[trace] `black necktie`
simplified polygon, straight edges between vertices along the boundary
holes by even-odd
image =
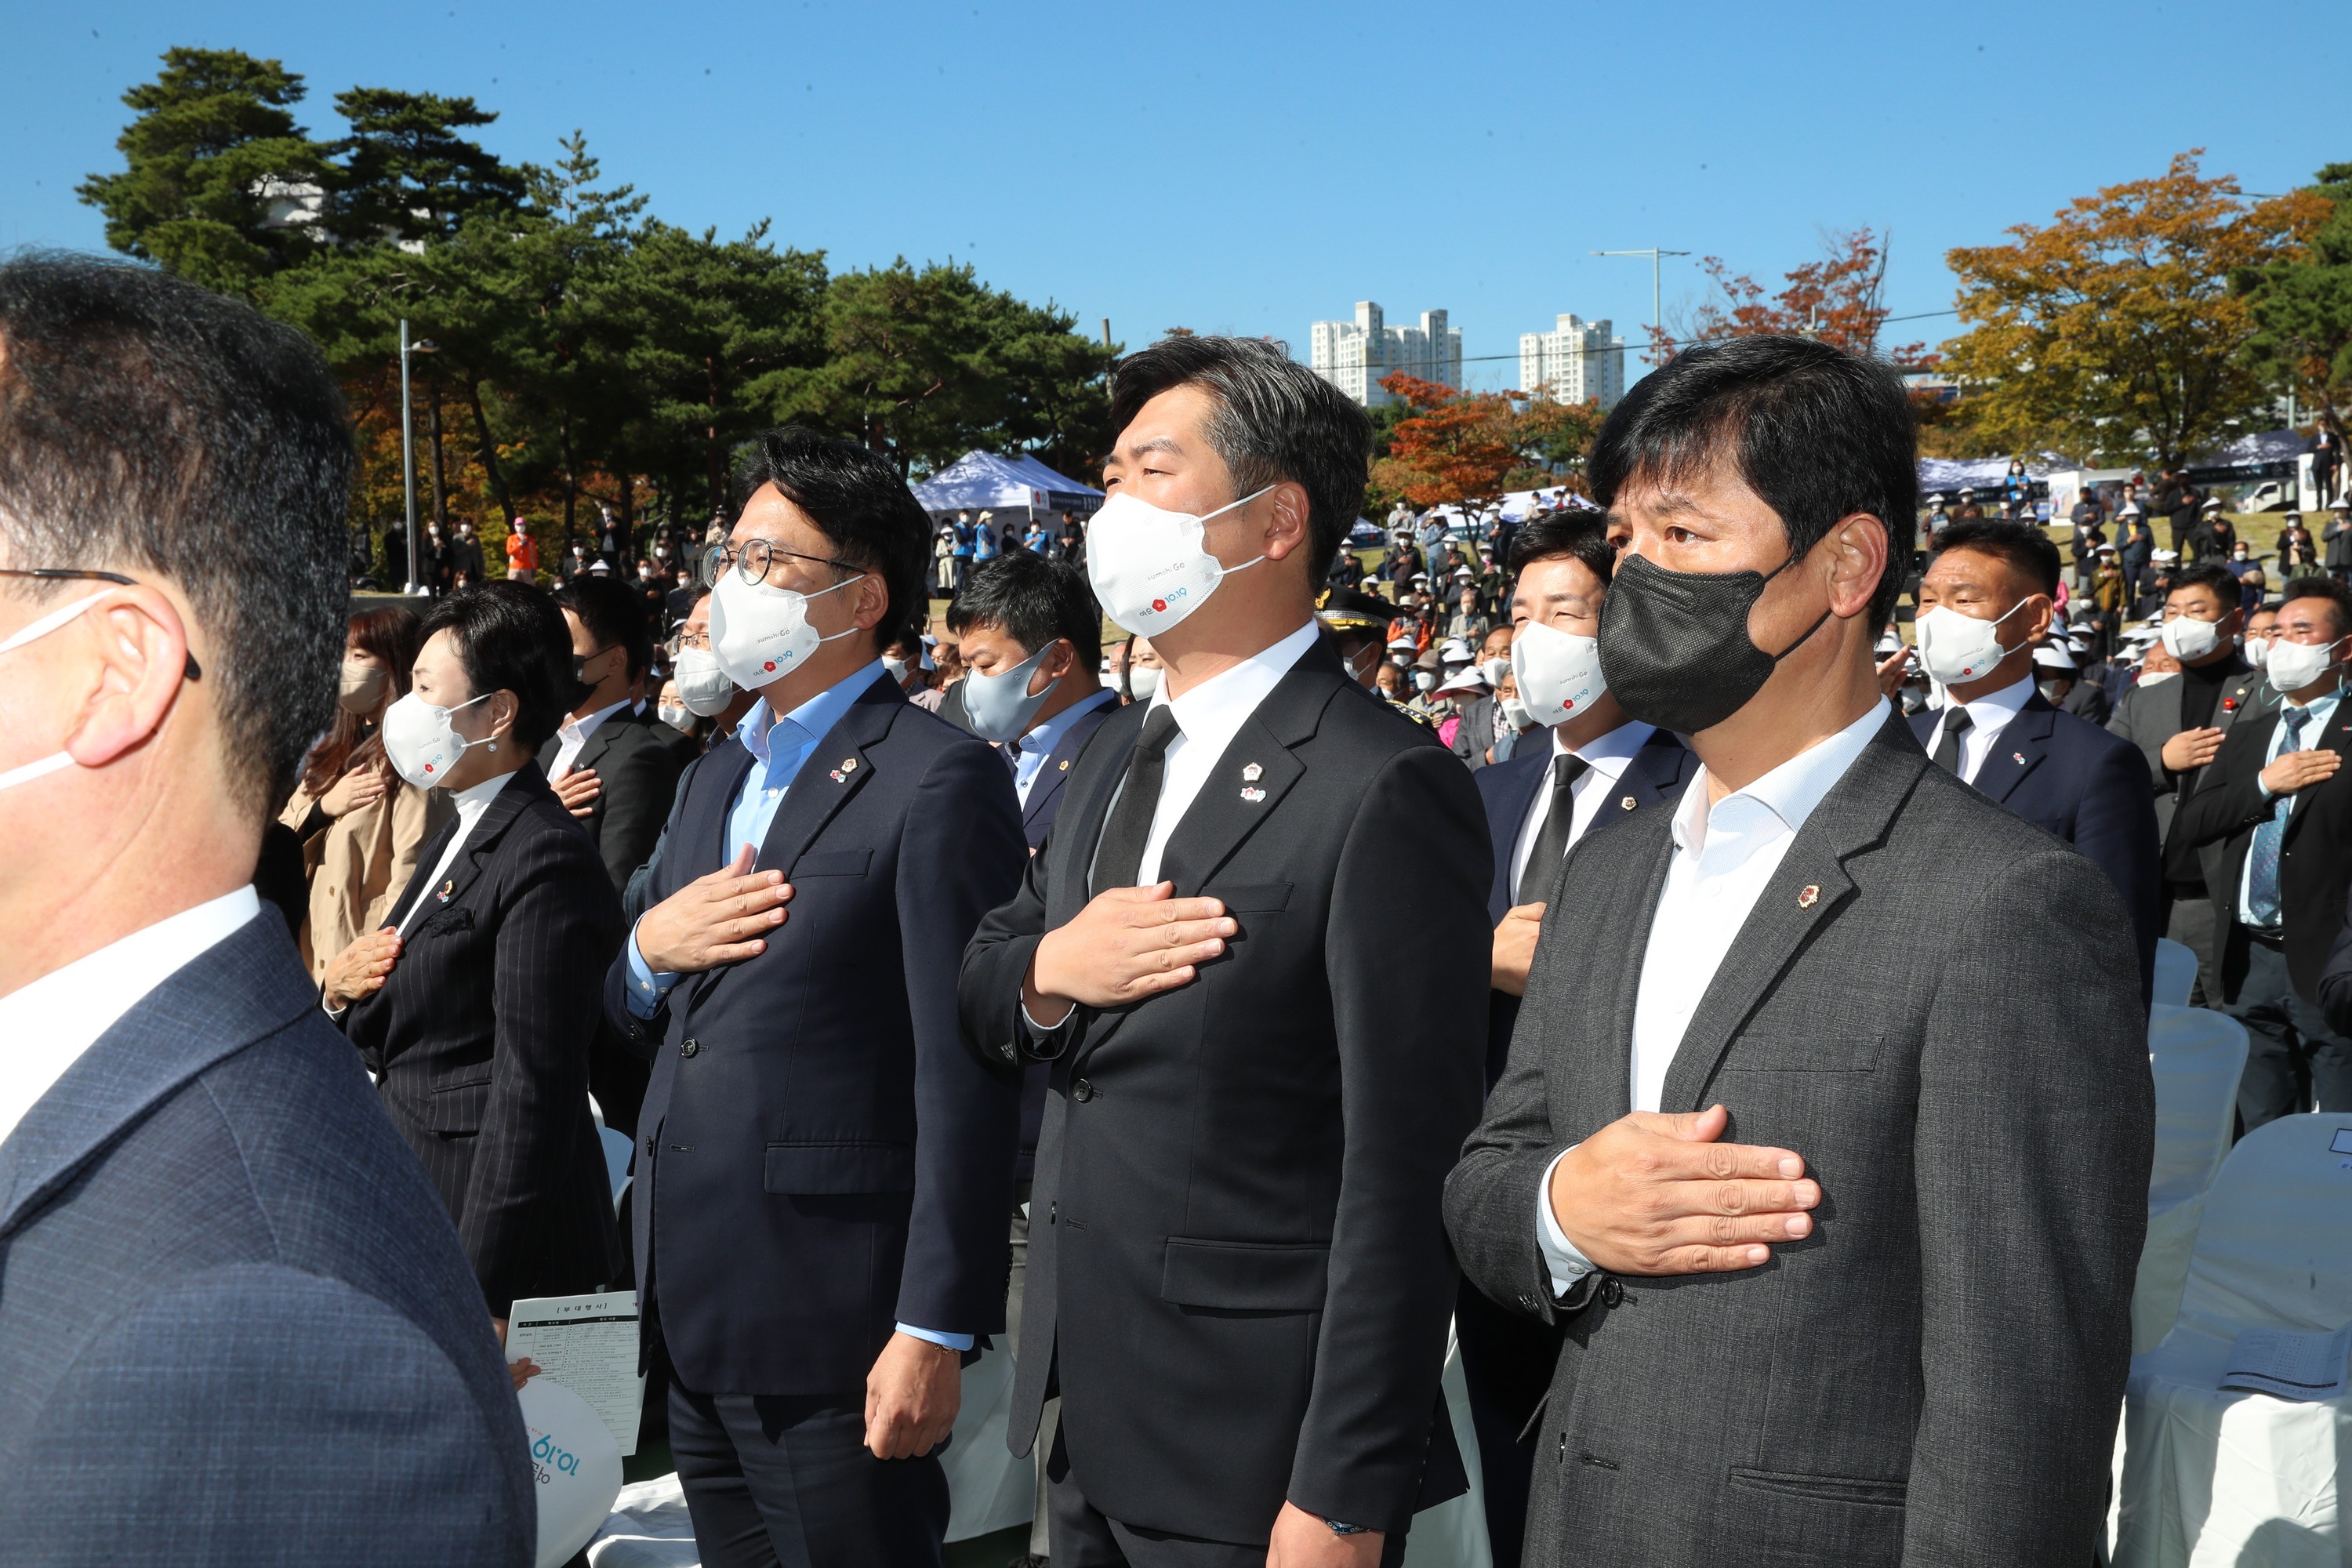
[[[1171,709],[1163,704],[1150,711],[1131,756],[1120,792],[1107,821],[1097,847],[1093,884],[1095,892],[1134,886],[1162,790],[1165,750],[1180,730]]]
[[[1966,706],[1956,703],[1947,707],[1942,732],[1932,759],[1934,763],[1958,777],[1964,777],[1961,761],[1961,736],[1973,725],[1971,717]]]
[[[1551,796],[1548,815],[1521,873],[1513,898],[1515,905],[1544,900],[1569,847],[1573,826],[1573,785],[1591,765],[1582,757],[1565,752],[1555,759],[1552,772]]]
[[[1017,776],[1019,769],[1019,760],[1020,749],[1017,742],[997,743],[996,748],[1011,771]]]

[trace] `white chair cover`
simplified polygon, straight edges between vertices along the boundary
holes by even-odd
[[[2307,1332],[2336,1330],[2352,1320],[2352,1156],[2330,1149],[2352,1115],[2315,1114],[2285,1118],[2257,1130],[2231,1151],[2206,1194],[2176,1323],[2156,1349],[2134,1359],[2126,1404],[2126,1447],[2115,1563],[2120,1568],[2200,1568],[2258,1563],[2267,1568],[2339,1567],[2345,1560],[2337,1517],[2339,1455],[2352,1454],[2352,1400],[2298,1402],[2215,1387],[2240,1331],[2262,1326]]]
[[[612,1198],[616,1209],[629,1183],[635,1141],[612,1128],[600,1126],[598,1130],[603,1152],[607,1169]]]
[[[529,1438],[538,1506],[539,1536],[535,1568],[559,1568],[600,1531],[622,1487],[622,1455],[604,1421],[580,1395],[545,1377],[534,1377],[520,1390],[519,1399]]]
[[[940,1458],[950,1486],[951,1509],[946,1540],[959,1541],[1029,1522],[1034,1513],[1035,1474],[1034,1458],[1014,1458],[1006,1447],[1014,1360],[1000,1342],[963,1371],[961,1405],[950,1445]]]
[[[2229,1150],[2238,1083],[2249,1050],[2246,1031],[2236,1021],[2213,1011],[2158,1005],[2153,1010],[2148,1034],[2156,1106],[2156,1141],[2149,1194],[2148,1227],[2133,1298],[2134,1352],[2151,1351],[2173,1325],[2207,1191]]]
[[[2153,997],[2155,1003],[2185,1007],[2189,1002],[2197,973],[2197,962],[2194,951],[2182,943],[2160,937],[2156,943]]]

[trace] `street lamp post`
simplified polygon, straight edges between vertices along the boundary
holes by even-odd
[[[410,362],[413,353],[433,353],[438,346],[430,340],[411,343],[408,320],[401,319],[399,347],[402,397],[402,440],[405,511],[406,579],[404,592],[413,595],[420,591],[418,526],[413,444],[413,400],[411,395]]]
[[[1693,253],[1677,250],[1666,250],[1652,247],[1644,249],[1599,250],[1589,253],[1596,256],[1648,258],[1653,263],[1653,315],[1650,326],[1662,331],[1660,287],[1660,260],[1665,257],[1685,257]]]

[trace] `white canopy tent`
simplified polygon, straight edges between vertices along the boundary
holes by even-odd
[[[1055,517],[1066,510],[1086,517],[1102,506],[1104,493],[1056,472],[1027,454],[1006,457],[974,449],[911,489],[921,505],[936,520],[961,510],[991,510],[999,523]]]

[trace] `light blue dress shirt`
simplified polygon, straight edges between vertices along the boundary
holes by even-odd
[[[1107,689],[1099,689],[1022,735],[1015,743],[1017,748],[1014,768],[1015,789],[1024,809],[1027,805],[1032,787],[1068,730],[1082,715],[1117,700],[1115,694]]]
[[[2305,750],[2320,743],[2342,694],[2340,689],[2315,699],[2305,706],[2309,716],[2302,725],[2300,745]],[[2283,701],[2277,715],[2273,718],[2273,730],[2265,749],[2265,767],[2284,754],[2287,731],[2283,714],[2294,705]],[[2242,868],[2237,906],[2243,918],[2253,910],[2252,874],[2254,857],[2250,851]],[[2273,791],[2257,781],[2258,793],[2266,802],[2276,798]],[[2295,796],[2286,796],[2286,816],[2291,817]],[[2251,925],[2259,925],[2254,920],[2246,921]]]
[[[777,717],[763,698],[745,717],[735,733],[753,759],[728,819],[728,860],[746,844],[758,852],[792,784],[818,743],[875,681],[886,676],[885,666],[877,659],[784,715]],[[639,949],[633,930],[625,951],[630,980],[628,1005],[635,1016],[650,1018],[680,977],[675,973],[651,972]],[[900,1323],[898,1331],[959,1351],[971,1350],[974,1336],[935,1331]]]

